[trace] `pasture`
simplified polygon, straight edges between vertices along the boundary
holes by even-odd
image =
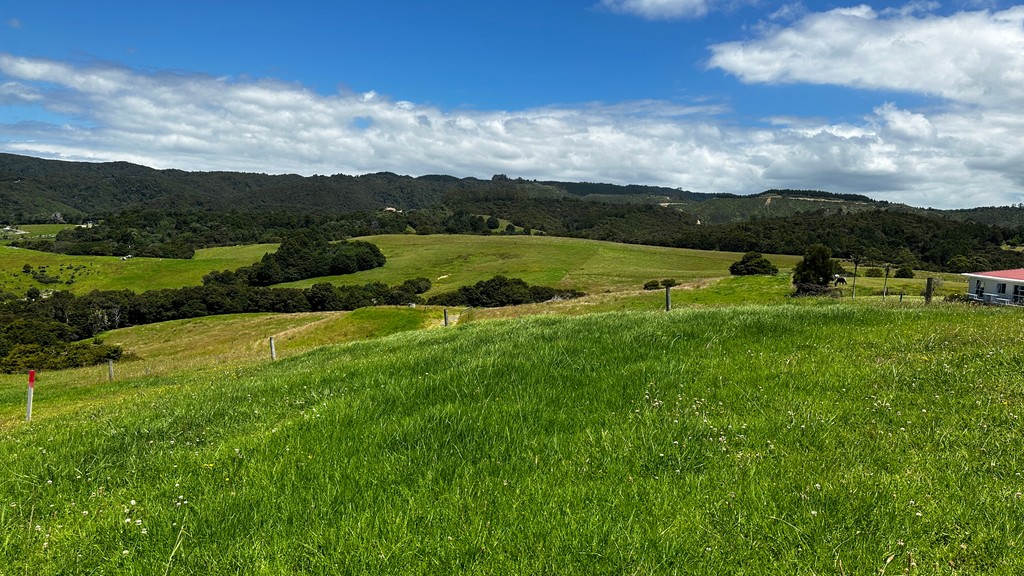
[[[576,288],[589,293],[628,291],[638,290],[647,280],[671,278],[684,282],[730,275],[727,268],[743,254],[635,245],[545,236],[473,236],[465,235],[443,236],[383,235],[361,238],[377,245],[388,259],[384,267],[348,275],[306,280],[283,285],[302,287],[326,280],[340,284],[361,284],[378,281],[391,285],[416,277],[426,277],[435,284],[430,294],[450,290],[498,275],[518,277],[529,283],[562,288]],[[768,255],[781,270],[788,271],[800,258],[794,256]]]
[[[743,255],[734,253],[633,245],[546,236],[385,235],[360,238],[378,245],[388,259],[384,267],[348,275],[316,278],[280,285],[306,288],[316,283],[361,284],[380,281],[393,286],[413,277],[427,277],[435,285],[427,295],[447,291],[501,274],[524,279],[531,284],[580,289],[590,294],[623,293],[608,299],[634,301],[633,295],[647,280],[673,278],[687,285],[705,285],[712,280],[729,276],[728,267]],[[197,249],[195,257],[190,260],[60,255],[0,246],[0,290],[20,295],[30,288],[68,290],[81,295],[93,290],[147,290],[198,285],[209,271],[234,269],[254,263],[277,247],[270,244]],[[889,295],[917,299],[922,292],[927,274],[943,279],[937,296],[966,291],[966,282],[959,275],[919,272],[915,279],[888,279]],[[778,302],[774,289],[770,293],[722,294],[700,293],[716,303]],[[860,276],[856,282],[859,296],[881,296],[883,279]],[[780,278],[787,278],[799,256],[767,255],[780,269]],[[48,283],[40,283],[35,275],[23,272],[26,264],[54,280]],[[614,304],[607,310],[635,308],[629,303],[621,306]],[[852,284],[843,291],[844,298],[852,295]],[[785,280],[770,282],[772,286],[789,283]]]
[[[188,260],[175,259],[135,258],[125,260],[110,256],[78,256],[57,254],[0,246],[0,290],[22,295],[31,287],[47,290],[66,290],[79,294],[95,290],[130,290],[138,292],[157,289],[182,287],[201,284],[202,276],[214,270],[234,269],[257,262],[265,253],[277,250],[275,244],[264,244],[202,249],[196,251],[195,258]],[[37,270],[44,269],[48,277],[56,279],[53,283],[41,283],[22,270],[26,264]]]
[[[867,299],[858,303],[817,302],[813,305],[699,307],[663,312],[622,312],[574,317],[534,317],[407,332],[310,351],[275,362],[184,367],[172,374],[86,384],[42,376],[36,390],[35,418],[24,424],[24,382],[0,379],[0,574],[475,573],[897,574],[1018,574],[1024,567],[1024,493],[1021,413],[1024,394],[1019,310],[951,305],[886,305]],[[162,337],[131,336],[154,346]],[[188,353],[168,351],[167,363]]]

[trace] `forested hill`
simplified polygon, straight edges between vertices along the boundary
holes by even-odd
[[[576,198],[605,203],[663,205],[693,216],[709,224],[743,221],[752,218],[776,217],[817,210],[854,211],[879,205],[868,198],[814,191],[771,190],[755,196],[703,193],[656,186],[523,180],[496,175],[486,180],[439,175],[414,177],[385,173],[351,176],[339,174],[331,176],[276,175],[230,172],[187,172],[179,170],[158,170],[125,162],[93,163],[50,160],[0,153],[0,223],[52,222],[56,213],[65,221],[73,222],[126,210],[276,212],[318,214],[381,209],[388,206],[403,210],[434,207],[441,203],[446,192],[458,191],[484,197],[512,191],[534,198]]]
[[[444,180],[429,177],[416,179],[385,173],[357,176],[322,176],[274,175],[228,172],[187,172],[176,170],[157,170],[127,163],[89,163],[54,161],[4,154],[0,154],[0,221],[45,221],[57,212],[71,222],[87,216],[133,208],[146,208],[179,211],[197,209],[212,211],[288,211],[314,213],[377,209],[387,206],[413,208],[434,205],[452,184]]]
[[[178,170],[159,170],[124,162],[96,163],[50,160],[0,153],[0,223],[52,222],[56,214],[69,223],[126,210],[237,212],[292,212],[302,214],[319,214],[382,209],[387,206],[402,210],[435,207],[443,203],[445,194],[455,191],[484,197],[513,191],[531,198],[575,198],[604,203],[660,205],[678,210],[705,224],[723,224],[809,213],[843,214],[886,209],[1006,227],[1024,226],[1024,205],[953,210],[933,210],[873,200],[867,196],[814,190],[770,190],[752,195],[695,192],[669,187],[582,182],[536,181],[509,178],[499,174],[487,180],[440,175],[413,177],[384,172],[359,176],[338,175],[326,176],[275,175],[234,172],[189,172]]]

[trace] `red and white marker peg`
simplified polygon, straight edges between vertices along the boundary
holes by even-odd
[[[26,421],[31,421],[32,411],[33,396],[36,378],[35,370],[29,370],[28,381],[27,406]]]

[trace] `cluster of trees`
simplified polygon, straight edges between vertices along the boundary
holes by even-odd
[[[121,358],[122,350],[119,346],[108,345],[96,340],[80,342],[75,342],[77,334],[73,328],[68,325],[51,319],[35,317],[23,317],[8,312],[0,314],[0,372],[7,373],[21,372],[30,369],[63,369],[91,365]]]
[[[562,290],[549,287],[530,285],[521,279],[504,277],[499,275],[487,280],[478,282],[471,286],[463,286],[456,290],[432,296],[427,302],[433,305],[479,307],[498,307],[543,302],[555,299],[566,299],[580,297],[584,293],[574,290]]]
[[[22,248],[76,255],[136,256],[170,258],[192,258],[195,249],[215,246],[262,243],[277,243],[294,234],[307,234],[330,241],[342,240],[353,236],[390,233],[405,233],[409,227],[409,219],[405,214],[385,212],[359,212],[331,215],[314,215],[289,212],[219,213],[198,211],[178,212],[165,212],[157,210],[135,210],[103,216],[93,224],[61,230],[54,240],[43,239],[15,241],[11,244]]]
[[[385,264],[386,258],[376,245],[361,241],[331,243],[321,236],[311,231],[302,231],[286,238],[276,252],[265,254],[260,262],[231,271],[213,272],[203,278],[204,284],[242,284],[254,286],[263,286],[322,276],[349,274],[379,267]]]
[[[846,214],[812,214],[723,225],[682,228],[674,241],[674,246],[691,248],[742,252],[755,251],[765,253],[802,254],[813,244],[826,245],[837,257],[852,258],[872,253],[878,261],[899,262],[917,269],[952,271],[1006,269],[1024,267],[1024,253],[1002,249],[1005,240],[1018,234],[1016,230],[948,219],[886,210],[875,210]]]

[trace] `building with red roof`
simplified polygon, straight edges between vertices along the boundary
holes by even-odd
[[[1024,268],[1018,269],[971,273],[962,274],[969,279],[968,297],[977,301],[996,304],[1003,304],[1024,305]]]

